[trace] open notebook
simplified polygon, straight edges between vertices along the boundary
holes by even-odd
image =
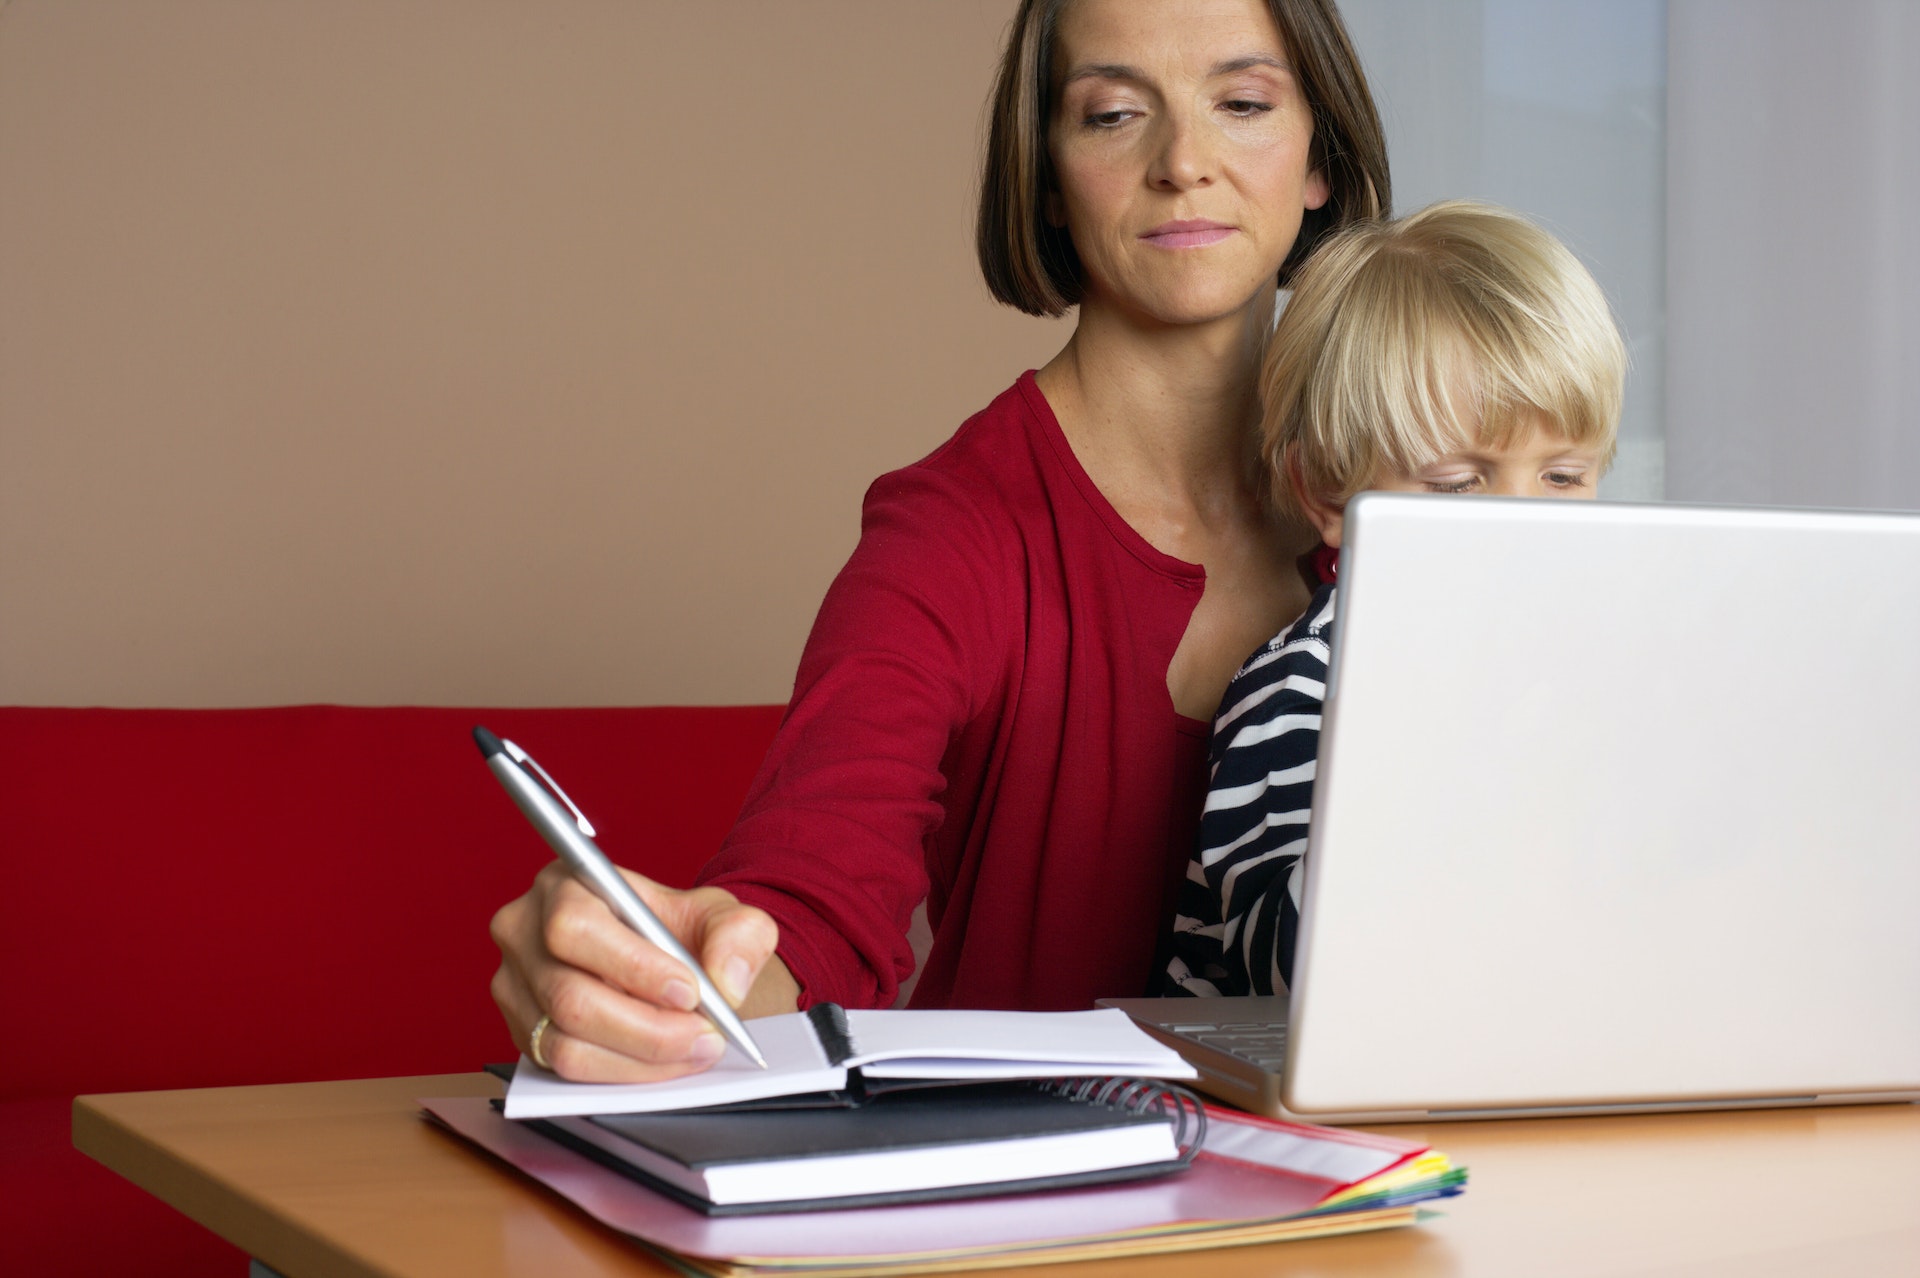
[[[901,1086],[927,1083],[1127,1076],[1191,1080],[1197,1072],[1176,1053],[1140,1030],[1125,1014],[1109,1009],[1062,1013],[898,1010],[846,1010],[828,1002],[801,1012],[755,1019],[747,1023],[770,1066],[761,1071],[733,1048],[709,1071],[679,1079],[645,1084],[581,1084],[568,1082],[522,1058],[504,1102],[508,1119],[686,1110],[782,1099],[786,1105],[858,1105],[865,1096]]]

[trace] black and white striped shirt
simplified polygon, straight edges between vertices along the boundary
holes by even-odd
[[[1247,660],[1230,684],[1213,725],[1209,751],[1210,779],[1196,851],[1178,899],[1162,992],[1203,996],[1283,993],[1287,991],[1299,919],[1300,871],[1306,844],[1335,607],[1333,584],[1320,585],[1303,614]]]

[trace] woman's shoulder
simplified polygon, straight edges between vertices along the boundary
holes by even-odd
[[[878,476],[868,486],[862,504],[860,545],[854,556],[855,564],[888,565],[921,576],[924,587],[939,588],[938,580],[959,570],[970,576],[989,571],[1015,553],[1045,502],[1035,500],[1039,479],[1032,409],[1019,382],[967,419],[950,437],[921,459]]]
[[[890,645],[896,652],[895,670],[910,667],[955,684],[969,707],[987,704],[1020,644],[1034,558],[1027,553],[1047,504],[1026,497],[1030,424],[1021,419],[1032,412],[1017,384],[967,420],[954,435],[926,457],[874,479],[863,503],[859,541],[823,601],[801,670],[805,679],[811,661],[851,651],[867,654]]]
[[[898,478],[939,477],[962,482],[981,480],[1002,481],[1037,462],[1039,449],[1045,446],[1046,427],[1051,413],[1029,370],[982,408],[965,419],[954,433],[921,459],[881,476],[877,484]]]
[[[982,530],[1012,531],[1027,513],[1047,508],[1041,497],[1046,483],[1049,411],[1029,372],[964,421],[954,433],[923,458],[877,477],[867,491],[864,507],[866,521],[907,518],[916,521],[983,520]]]

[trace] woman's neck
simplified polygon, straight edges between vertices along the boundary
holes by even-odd
[[[1085,304],[1071,341],[1038,373],[1038,381],[1080,462],[1123,515],[1177,516],[1181,505],[1205,522],[1242,503],[1246,495],[1251,434],[1257,419],[1256,375],[1260,350],[1272,318],[1271,296],[1234,315],[1203,325],[1150,325],[1096,304]]]

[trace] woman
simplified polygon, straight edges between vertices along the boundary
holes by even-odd
[[[887,1006],[914,963],[905,935],[912,909],[925,898],[934,936],[913,1000],[923,1006],[1072,1007],[1142,989],[1198,820],[1207,721],[1240,661],[1305,603],[1293,557],[1313,540],[1265,511],[1251,465],[1257,355],[1273,318],[1276,288],[1326,228],[1386,211],[1389,189],[1383,141],[1361,70],[1329,0],[1023,0],[999,71],[979,225],[980,262],[996,298],[1036,315],[1080,308],[1073,338],[1045,368],[1024,377],[925,461],[877,481],[866,498],[861,543],[828,594],[803,656],[789,712],[734,831],[691,893],[635,885],[749,1016],[821,1000]],[[492,989],[519,1045],[572,1079],[638,1081],[703,1069],[722,1053],[681,969],[624,928],[556,864],[493,920],[503,960]]]

